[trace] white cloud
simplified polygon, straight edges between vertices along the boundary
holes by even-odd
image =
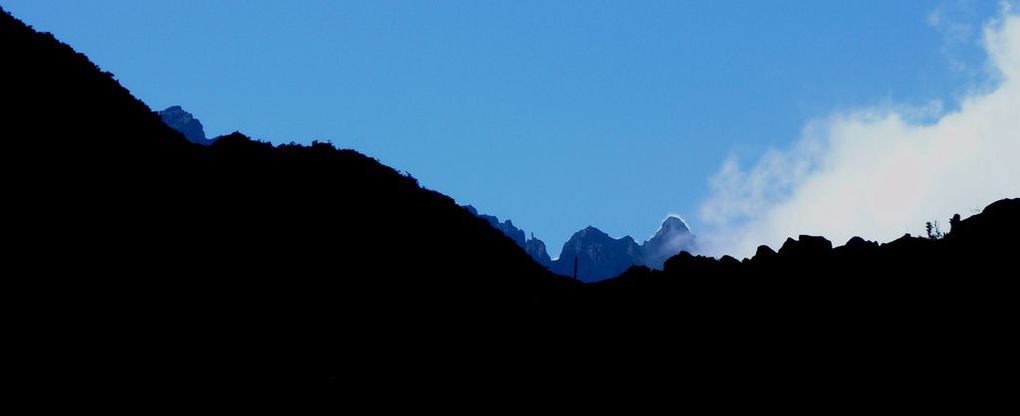
[[[838,114],[807,124],[798,143],[789,149],[769,151],[749,168],[743,168],[736,159],[727,160],[710,183],[713,194],[701,204],[701,217],[711,229],[698,236],[704,252],[714,255],[729,254],[748,257],[762,243],[777,248],[786,237],[807,234],[825,236],[838,245],[855,235],[874,240],[889,241],[905,233],[922,234],[924,221],[939,220],[943,223],[956,212],[965,217],[997,199],[1020,196],[1020,18],[1004,3],[1002,17],[985,26],[983,44],[996,77],[995,87],[966,97],[958,110],[920,122],[918,115],[942,110],[939,103],[915,109],[899,107],[868,109]]]

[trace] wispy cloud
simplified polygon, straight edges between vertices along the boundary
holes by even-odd
[[[777,247],[786,237],[801,234],[823,235],[840,244],[855,235],[886,242],[906,233],[922,234],[924,220],[945,220],[955,213],[966,214],[1000,198],[1020,196],[1020,17],[1004,2],[1000,17],[984,25],[982,42],[995,78],[994,87],[965,97],[957,110],[944,114],[940,103],[921,108],[886,106],[836,114],[807,124],[798,143],[790,148],[770,151],[746,168],[736,159],[727,160],[710,183],[713,194],[702,203],[701,217],[711,228],[698,237],[704,252],[749,256],[760,243]]]
[[[942,35],[944,41],[941,52],[949,62],[951,69],[957,72],[974,75],[981,72],[979,68],[974,68],[968,65],[963,51],[968,50],[976,43],[981,40],[981,26],[974,0],[946,0],[934,8],[927,16],[927,23]]]

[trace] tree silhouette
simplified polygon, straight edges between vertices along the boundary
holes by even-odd
[[[956,229],[961,222],[961,218],[960,214],[956,213],[949,221],[950,227],[950,232],[951,232]]]
[[[942,239],[944,236],[939,227],[937,219],[936,221],[932,222],[931,221],[927,222],[925,227],[928,239],[935,240]]]

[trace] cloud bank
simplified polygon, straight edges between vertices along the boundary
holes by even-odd
[[[997,199],[1020,196],[1020,17],[1004,4],[1001,16],[985,26],[983,40],[995,86],[964,98],[958,110],[943,114],[939,105],[922,108],[894,108],[866,109],[833,115],[807,124],[798,142],[789,148],[769,151],[747,168],[732,157],[710,181],[711,195],[701,204],[701,219],[712,229],[698,237],[703,253],[714,255],[751,256],[758,245],[765,244],[777,249],[787,237],[802,234],[823,235],[838,245],[856,235],[872,240],[890,241],[906,233],[924,234],[924,221],[937,220],[944,224],[956,212],[965,217]]]

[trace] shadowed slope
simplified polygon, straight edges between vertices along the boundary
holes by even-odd
[[[871,243],[856,237],[836,249],[825,238],[802,235],[795,239],[789,238],[778,251],[762,245],[752,258],[740,261],[728,256],[718,259],[682,253],[667,260],[663,272],[636,267],[619,277],[591,286],[593,298],[608,300],[622,296],[629,302],[644,306],[677,304],[726,305],[736,311],[756,310],[766,315],[788,305],[809,306],[816,314],[800,318],[827,317],[824,313],[857,311],[859,319],[880,319],[885,314],[913,308],[942,314],[949,302],[965,314],[989,308],[1003,308],[1012,304],[1017,282],[1012,275],[1018,266],[1016,255],[1020,249],[1020,199],[1006,199],[991,204],[981,213],[957,222],[943,239],[932,239],[907,236],[885,244]],[[861,310],[861,301],[870,305]]]
[[[228,367],[243,374],[272,374],[277,367],[303,368],[322,373],[357,356],[349,350],[381,351],[418,342],[425,333],[435,336],[439,330],[429,326],[464,327],[484,316],[512,316],[531,307],[545,294],[576,283],[549,274],[512,241],[441,194],[420,187],[417,181],[357,152],[322,144],[271,146],[235,133],[204,147],[190,143],[107,74],[50,35],[36,33],[6,13],[0,11],[0,79],[4,84],[4,134],[18,149],[4,154],[19,177],[8,195],[15,221],[7,236],[19,243],[12,256],[28,274],[43,277],[47,308],[69,337],[86,335],[105,346],[125,336],[155,348],[136,348],[120,359],[137,356],[161,370],[137,368],[143,377],[173,380],[190,372],[225,375]],[[245,360],[260,356],[257,366]],[[211,366],[212,356],[224,361]],[[422,346],[414,354],[430,351]]]
[[[3,153],[13,186],[7,189],[12,280],[32,287],[11,292],[28,305],[16,305],[15,321],[33,331],[23,337],[58,370],[36,372],[80,387],[112,377],[122,385],[159,390],[178,401],[183,391],[205,383],[216,392],[257,381],[291,385],[311,381],[334,381],[347,396],[369,401],[380,391],[389,399],[430,386],[458,396],[497,391],[490,382],[524,379],[526,387],[559,393],[563,387],[614,386],[644,380],[664,390],[717,399],[715,403],[773,389],[791,400],[820,396],[834,403],[859,402],[863,386],[912,399],[909,389],[958,397],[975,390],[988,395],[1006,388],[983,370],[1011,375],[1016,304],[1017,200],[1002,201],[955,226],[942,241],[906,238],[881,246],[856,239],[837,249],[817,238],[792,239],[777,252],[764,247],[753,260],[711,259],[681,254],[666,261],[664,273],[633,267],[618,278],[585,287],[549,274],[507,237],[441,194],[420,188],[415,180],[356,152],[325,145],[275,147],[232,133],[207,148],[189,143],[106,74],[49,35],[37,34],[5,13],[0,13],[0,82],[4,82],[3,125],[12,150]],[[962,401],[971,412],[983,399]]]

